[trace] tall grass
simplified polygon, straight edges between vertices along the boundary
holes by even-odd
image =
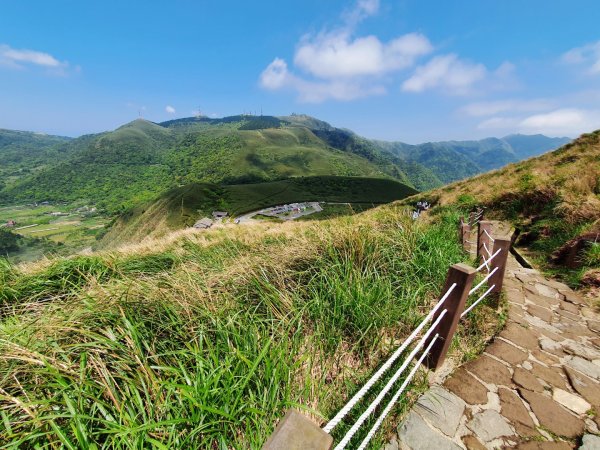
[[[0,440],[3,448],[99,448],[130,449],[153,448],[260,448],[287,407],[301,408],[321,420],[335,413],[428,311],[441,289],[448,265],[465,259],[456,241],[456,214],[446,211],[431,224],[414,223],[397,208],[385,207],[352,217],[314,223],[271,225],[200,235],[187,234],[158,253],[134,254],[111,253],[56,261],[37,271],[27,272],[5,264],[0,267],[2,302],[37,306],[5,311],[0,328]],[[336,437],[349,426],[341,424]]]

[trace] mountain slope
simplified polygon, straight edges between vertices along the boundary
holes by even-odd
[[[275,117],[236,116],[222,119],[188,118],[157,124],[143,120],[137,120],[110,132],[87,136],[73,140],[68,144],[75,149],[69,159],[13,184],[1,193],[0,201],[21,200],[88,200],[113,213],[153,198],[167,189],[183,184],[199,182],[234,184],[275,180],[292,177],[326,175],[374,177],[395,179],[405,184],[427,187],[439,185],[440,181],[426,169],[383,151],[353,134],[331,128],[330,134],[336,133],[344,136],[343,144],[315,130]]]
[[[0,129],[0,191],[4,185],[35,171],[53,161],[63,160],[70,155],[69,146],[63,146],[59,145],[69,142],[70,138],[23,131]]]
[[[373,141],[382,149],[428,168],[441,180],[446,183],[459,180],[515,162],[553,150],[569,142],[570,138],[551,138],[541,135],[511,135],[501,139],[495,138],[488,138],[477,141],[452,141],[427,143],[416,145],[411,145],[400,142],[389,142]]]

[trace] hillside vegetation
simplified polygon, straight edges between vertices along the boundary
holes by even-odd
[[[547,270],[563,276],[575,286],[586,279],[592,284],[600,283],[600,239],[596,238],[594,243],[593,236],[600,232],[600,131],[583,135],[574,141],[550,153],[448,186],[430,193],[430,198],[444,204],[482,205],[486,207],[492,216],[510,220],[522,232],[516,244],[528,249],[533,257]],[[579,267],[570,269],[563,266],[562,261],[555,259],[556,253],[568,243],[575,242],[579,236],[593,235],[577,257]]]
[[[204,216],[210,216],[212,211],[219,210],[226,211],[233,216],[270,206],[296,202],[314,201],[354,203],[360,204],[362,208],[398,200],[417,193],[413,188],[390,179],[344,177],[321,176],[323,177],[303,177],[271,182],[235,185],[220,185],[194,183],[169,190],[153,201],[143,204],[124,213],[116,220],[102,241],[102,246],[113,246],[127,242],[138,241],[149,236],[160,236],[172,231],[193,225],[195,221]]]
[[[457,211],[447,211],[430,222],[410,220],[407,208],[383,206],[355,216],[322,221],[230,227],[200,232],[185,230],[155,241],[114,252],[52,260],[19,267],[2,264],[0,271],[2,318],[0,325],[0,442],[11,448],[90,448],[94,444],[107,448],[260,448],[287,407],[305,408],[317,418],[331,417],[422,318],[440,293],[449,264],[465,260],[456,238]],[[454,352],[461,358],[472,354],[496,328],[498,317],[496,309],[482,306],[462,324]],[[336,428],[336,437],[348,430],[347,424]],[[354,446],[365,436],[360,432],[350,444]],[[374,445],[385,440],[385,429]],[[412,390],[424,385],[418,378]]]
[[[66,144],[71,150],[71,157],[27,177],[8,184],[0,193],[0,204],[18,201],[84,201],[93,203],[110,213],[121,211],[153,198],[170,188],[189,183],[235,184],[277,180],[293,177],[326,175],[375,177],[394,179],[408,185],[423,188],[441,184],[429,170],[379,149],[370,142],[345,131],[332,128],[315,130],[273,117],[253,117],[236,116],[222,119],[184,119],[158,124],[139,119],[110,132],[78,138]]]

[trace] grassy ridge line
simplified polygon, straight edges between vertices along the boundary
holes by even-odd
[[[600,232],[600,130],[584,135],[555,151],[466,180],[427,193],[429,200],[446,205],[462,205],[466,207],[481,205],[486,207],[490,216],[510,221],[523,232],[516,244],[527,249],[536,263],[549,273],[557,275],[574,287],[581,287],[581,283],[588,279],[592,290],[600,278],[600,243],[592,244],[580,255],[581,265],[578,269],[568,269],[552,262],[552,255],[567,242],[583,234]]]
[[[404,198],[416,192],[414,189],[390,179],[322,176],[320,177],[302,177],[263,183],[221,186],[195,183],[170,190],[153,201],[133,209],[122,215],[113,225],[100,245],[113,247],[127,242],[138,241],[149,236],[156,237],[177,229],[191,226],[197,220],[203,216],[209,216],[215,210],[225,210],[234,216],[262,208],[287,203],[308,201],[348,202],[353,203],[376,204],[385,203]]]
[[[44,446],[54,447],[91,448],[93,443],[104,448],[259,448],[288,407],[308,408],[317,417],[330,417],[362,384],[430,308],[441,289],[449,265],[465,259],[456,239],[456,213],[448,210],[430,223],[412,221],[398,206],[384,206],[356,216],[318,222],[268,224],[199,233],[184,230],[171,237],[116,252],[46,262],[18,268],[4,265],[0,271],[3,319],[0,328],[0,416],[5,427],[0,429],[0,440],[10,448]],[[474,335],[478,339],[496,319],[496,312],[484,306],[469,318],[457,341],[459,354],[466,354]],[[337,438],[348,429],[344,423],[336,431]],[[385,437],[385,428],[373,445],[381,444]],[[362,439],[369,425],[350,444]],[[407,404],[400,404],[393,413],[398,414]],[[352,411],[348,423],[360,412]]]

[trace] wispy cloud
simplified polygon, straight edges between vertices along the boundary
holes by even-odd
[[[478,125],[479,129],[493,130],[516,131],[529,134],[536,133],[540,133],[553,136],[576,136],[584,132],[600,128],[600,110],[594,109],[570,108],[562,108],[547,112],[521,117],[514,116],[498,117],[493,117],[485,120]]]
[[[573,65],[581,65],[586,67],[586,72],[591,75],[600,75],[600,41],[599,41],[582,46],[574,48],[563,54],[561,58],[562,62]]]
[[[460,109],[459,112],[466,115],[474,117],[482,117],[495,115],[501,113],[534,112],[550,110],[555,105],[554,101],[547,99],[533,99],[529,100],[513,99],[507,99],[501,100],[482,102],[476,102],[468,104]]]
[[[385,93],[386,89],[381,76],[413,66],[418,58],[431,52],[433,47],[425,35],[417,33],[409,33],[384,42],[374,35],[355,37],[356,26],[363,20],[377,13],[379,6],[379,0],[359,0],[353,8],[342,14],[342,23],[334,30],[324,30],[316,34],[305,35],[300,41],[294,54],[294,66],[304,74],[295,74],[288,66],[287,62],[280,58],[275,58],[260,75],[260,83],[263,88],[271,90],[290,89],[297,92],[300,101],[309,102],[320,102],[328,99],[341,100],[348,100]]]
[[[452,94],[465,94],[469,92],[473,85],[486,77],[487,70],[483,64],[469,62],[461,59],[455,54],[447,54],[434,57],[424,65],[417,67],[413,75],[402,84],[402,90],[406,92],[422,92],[426,90],[438,88]]]
[[[169,114],[175,114],[176,110],[173,106],[167,105],[165,108],[165,112]]]
[[[64,61],[60,61],[52,55],[44,52],[27,49],[16,49],[4,44],[0,44],[0,65],[14,69],[24,69],[27,67],[35,66],[47,69],[50,73],[64,75],[70,63]],[[76,65],[75,70],[79,71],[80,67]]]

